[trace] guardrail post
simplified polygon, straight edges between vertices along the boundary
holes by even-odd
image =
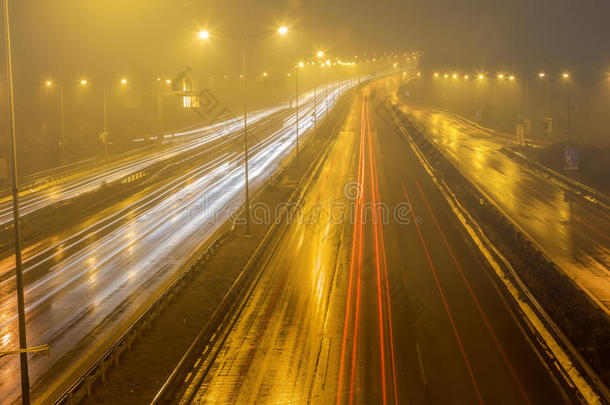
[[[86,379],[86,383],[87,397],[91,397],[92,396],[91,383],[91,379],[90,375],[87,375]]]
[[[101,369],[102,381],[105,382],[106,382],[106,368],[105,359],[102,359],[101,364]]]

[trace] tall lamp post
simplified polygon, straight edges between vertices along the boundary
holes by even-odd
[[[252,236],[250,226],[251,213],[250,212],[250,197],[249,188],[248,165],[248,123],[247,116],[248,112],[247,93],[247,45],[250,40],[277,32],[281,36],[287,35],[288,29],[286,26],[280,26],[277,30],[265,31],[249,36],[244,35],[240,36],[226,36],[225,38],[233,40],[237,40],[242,42],[242,63],[243,85],[243,101],[244,141],[244,165],[245,183],[246,229],[245,236],[249,237]],[[199,38],[203,40],[210,40],[210,34],[208,30],[203,30],[198,33]]]
[[[65,141],[64,118],[64,95],[63,80],[58,81],[59,88],[60,120],[60,136],[59,140],[60,158],[60,164],[63,164],[65,161]],[[46,88],[50,88],[54,87],[55,83],[53,80],[47,80],[44,84]]]
[[[567,97],[567,138],[569,144],[571,136],[570,120],[571,110],[570,89],[570,74],[568,73],[564,73],[563,72],[562,77],[566,83]]]
[[[296,151],[297,173],[298,178],[300,173],[299,150],[299,70],[304,67],[304,62],[299,62],[295,68],[295,75],[296,97],[296,103],[295,101],[296,107]]]
[[[64,109],[64,88],[63,81],[60,81],[59,85],[60,87],[60,131],[61,153],[61,161],[63,164],[66,160],[65,151],[65,146],[66,142],[65,133]]]
[[[324,64],[325,68],[324,69],[325,89],[325,115],[328,116],[328,76],[327,72],[331,65],[330,60],[327,60]]]
[[[318,81],[314,80],[314,131],[318,132],[317,131],[317,82]],[[316,54],[317,58],[318,65],[319,64],[321,59],[324,55],[324,51],[319,50]]]
[[[26,323],[22,264],[21,247],[18,184],[16,143],[14,91],[12,57],[10,31],[10,22],[8,6],[8,0],[4,0],[5,37],[6,45],[6,61],[8,92],[10,133],[12,180],[13,212],[13,222],[15,246],[15,257],[17,297],[19,337],[20,368],[21,374],[22,404],[26,405],[30,404],[29,380],[27,350]]]
[[[545,83],[546,98],[545,103],[545,115],[550,118],[550,84],[549,79],[546,73],[542,72],[537,75],[542,79],[544,79]]]

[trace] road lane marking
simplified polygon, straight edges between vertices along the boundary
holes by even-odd
[[[417,356],[418,356],[418,366],[419,364],[420,371],[424,386],[427,386],[427,381],[424,369],[421,351],[420,348],[419,342],[420,341],[416,340],[415,344]]]
[[[373,212],[375,247],[375,263],[377,287],[378,310],[379,322],[380,347],[381,365],[382,391],[383,405],[387,404],[386,380],[385,357],[385,347],[383,313],[383,306],[381,286],[380,255],[379,237],[377,224],[378,220],[377,215],[377,210],[375,207],[375,197],[373,171],[372,145],[369,127],[368,136],[368,158],[370,173],[371,198],[374,206]]]
[[[429,212],[438,231],[467,289],[484,323],[494,342],[502,357],[505,364],[508,368],[527,404],[530,404],[531,402],[506,353],[487,317],[481,306],[479,301],[463,271],[448,242],[445,235],[440,226],[434,213],[431,208],[425,195],[418,181],[416,181],[416,185],[428,211]]]
[[[411,213],[422,245],[430,268],[436,283],[440,295],[451,325],[459,346],[462,356],[464,360],[475,391],[480,404],[484,403],[477,383],[475,378],[469,361],[459,334],[456,327],[453,317],[439,280],[421,231],[420,226],[416,219],[413,208],[409,196],[403,183],[401,182],[402,189],[411,208]]]
[[[356,300],[354,323],[354,334],[352,344],[352,356],[350,380],[350,405],[353,403],[353,399],[355,375],[357,349],[360,300],[363,248],[363,215],[364,191],[362,190],[356,198],[357,204],[357,209],[359,209],[359,221],[356,223],[358,227],[357,273]],[[363,188],[365,173],[365,162],[364,158],[365,152],[365,131],[364,126],[365,96],[362,101],[361,114],[360,149],[359,150],[359,163],[358,184]]]
[[[367,121],[369,144],[369,151],[371,158],[371,182],[374,178],[374,186],[372,185],[373,204],[375,208],[375,219],[377,246],[377,255],[381,250],[382,254],[386,293],[386,311],[388,320],[392,367],[392,376],[394,392],[394,403],[397,405],[398,401],[397,377],[394,345],[390,298],[389,286],[388,282],[387,261],[385,247],[383,236],[383,223],[379,219],[380,215],[378,215],[380,208],[378,204],[380,200],[379,195],[379,184],[378,180],[376,158],[374,150],[372,146],[372,142],[369,104],[367,104]],[[379,257],[377,261],[379,263]]]
[[[356,207],[356,216],[353,229],[352,242],[352,251],[349,274],[348,287],[348,293],[346,307],[342,345],[337,394],[337,405],[341,403],[341,392],[343,380],[343,374],[345,358],[346,344],[349,322],[349,317],[351,308],[352,290],[352,284],[355,261],[356,248],[356,244],[358,233],[359,212]],[[360,179],[362,154],[361,145],[359,149],[358,168],[358,179]],[[356,204],[358,207],[359,200],[359,196],[356,199]]]

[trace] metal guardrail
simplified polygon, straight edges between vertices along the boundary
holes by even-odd
[[[121,355],[125,352],[130,352],[132,344],[140,338],[143,331],[149,328],[152,322],[159,314],[173,299],[200,266],[210,260],[217,250],[233,231],[232,227],[220,235],[200,254],[192,260],[185,270],[164,291],[153,303],[132,325],[70,388],[54,403],[58,405],[71,405],[79,402],[92,394],[92,385],[99,380],[106,381],[107,371],[113,366],[119,365]]]
[[[518,152],[508,149],[503,149],[502,151],[517,159],[525,165],[532,166],[536,169],[558,180],[567,186],[575,189],[583,195],[588,195],[597,201],[594,202],[602,203],[607,209],[610,205],[610,197],[595,189],[565,176],[542,164]]]

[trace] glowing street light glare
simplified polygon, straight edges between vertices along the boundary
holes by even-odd
[[[122,85],[123,83],[123,85],[127,84],[127,80],[126,78],[122,78],[120,81]]]
[[[498,74],[498,76],[496,76],[500,79],[503,79],[504,78],[504,74]]]
[[[317,57],[320,58],[322,58],[324,56],[324,52],[322,51],[318,51],[317,53]]]
[[[288,31],[288,28],[286,26],[282,26],[278,29],[278,33],[281,35],[286,35]]]
[[[80,82],[81,85],[85,85],[89,82],[85,79],[81,79]]]
[[[198,34],[199,38],[203,40],[208,40],[210,38],[210,34],[209,31],[205,30],[200,30]]]
[[[167,84],[171,84],[172,82],[172,80],[168,79],[166,79],[165,82]]]
[[[483,79],[484,77],[484,75],[480,74],[478,76],[479,79]]]
[[[268,73],[267,72],[263,72],[263,77],[267,77],[268,75]]]
[[[448,74],[444,74],[444,78],[448,78],[450,76]]]
[[[543,78],[547,75],[543,72],[542,72],[537,75],[541,78]]]
[[[48,87],[52,86],[53,82],[51,80],[47,80],[45,83],[46,86]]]
[[[298,65],[298,67],[302,68],[303,66],[304,68],[304,63],[303,62],[299,62]]]
[[[568,79],[570,77],[569,73],[563,73],[562,76],[564,79]]]
[[[514,80],[515,78],[516,77],[512,75],[508,78],[511,80]]]
[[[468,75],[464,75],[464,79],[468,79],[470,77]]]
[[[439,75],[436,71],[434,74],[434,77],[439,77]]]

